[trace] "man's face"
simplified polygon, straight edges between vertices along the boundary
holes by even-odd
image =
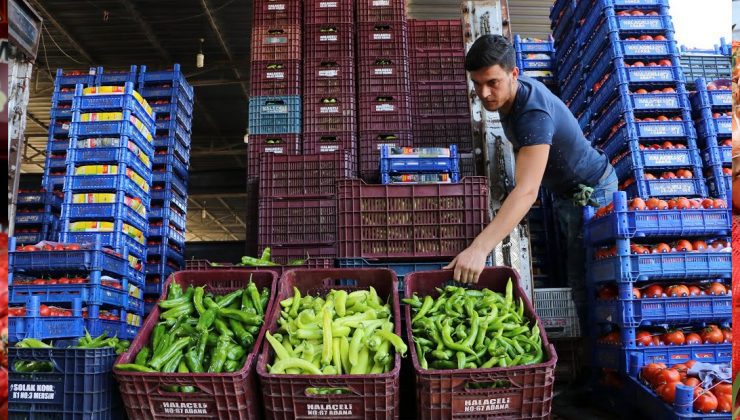
[[[477,96],[480,98],[485,109],[492,112],[498,111],[503,107],[505,111],[512,105],[516,92],[516,80],[518,76],[518,68],[514,67],[511,71],[506,71],[498,64],[493,66],[487,67],[471,72],[470,76],[474,84]]]

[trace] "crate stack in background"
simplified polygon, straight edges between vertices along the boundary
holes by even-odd
[[[14,234],[18,245],[35,244],[43,240],[56,241],[58,235],[59,225],[59,217],[61,213],[61,205],[63,196],[63,192],[59,190],[48,192],[44,190],[30,191],[19,190],[17,197],[17,203]]]
[[[464,66],[465,54],[463,39],[462,24],[460,20],[423,20],[409,19],[409,43],[410,77],[412,89],[412,123],[413,145],[417,147],[443,147],[456,146],[460,157],[460,166],[461,176],[471,176],[476,174],[476,166],[472,136],[467,80]]]
[[[174,64],[171,69],[156,71],[149,70],[146,66],[142,66],[138,78],[138,83],[141,94],[148,102],[154,114],[156,127],[154,133],[153,145],[151,206],[148,215],[146,282],[145,292],[149,298],[160,296],[162,286],[170,274],[184,268],[184,254],[188,192],[187,188],[190,151],[194,92],[183,76],[179,64]]]
[[[357,160],[357,141],[358,117],[357,90],[355,36],[357,28],[355,24],[355,2],[346,0],[330,1],[308,0],[303,3],[304,10],[303,35],[303,153],[307,155],[345,150],[353,160]],[[361,89],[364,82],[360,81]]]
[[[585,105],[585,99],[589,92],[587,88],[581,83],[583,75],[583,64],[579,59],[581,53],[580,49],[583,43],[581,39],[581,33],[575,18],[575,0],[558,0],[553,5],[550,15],[554,51],[553,58],[554,73],[557,80],[560,97],[579,121],[580,126],[583,130],[591,117],[587,115],[581,120]]]
[[[356,18],[357,22],[357,60],[359,135],[359,171],[361,178],[368,182],[379,182],[380,146],[386,144],[401,147],[412,146],[411,95],[409,72],[409,33],[406,15],[405,2],[401,0],[378,1],[370,0],[360,0],[357,4]]]
[[[534,286],[539,287],[557,287],[564,286],[562,269],[561,258],[558,251],[564,244],[560,244],[560,230],[553,209],[553,196],[546,188],[541,187],[537,199],[526,216],[529,230]],[[554,249],[552,244],[557,244]]]
[[[732,200],[731,195],[732,157],[732,87],[730,78],[725,78],[713,81],[700,78],[695,81],[695,91],[690,93],[690,99],[695,126],[698,137],[698,144],[703,162],[705,179],[707,183],[708,192],[711,197],[718,197],[726,199],[729,204]]]
[[[516,53],[516,64],[520,71],[520,73],[538,80],[544,84],[552,91],[557,94],[557,80],[555,76],[555,64],[554,60],[555,54],[554,40],[551,36],[547,40],[535,38],[522,38],[519,34],[515,34],[514,45]]]
[[[686,79],[687,86],[691,91],[697,87],[694,84],[698,78],[704,78],[706,82],[722,78],[728,78],[731,72],[731,44],[726,43],[725,38],[720,38],[720,43],[714,45],[712,49],[687,48],[682,44],[680,48],[680,57],[681,67]]]

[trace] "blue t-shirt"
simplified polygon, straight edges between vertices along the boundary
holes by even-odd
[[[554,193],[567,194],[571,192],[580,184],[595,186],[607,168],[608,160],[603,153],[595,149],[585,137],[577,121],[565,104],[538,81],[526,76],[518,76],[519,85],[513,106],[508,115],[501,114],[501,120],[504,131],[516,153],[521,147],[544,144],[550,145],[549,157],[541,184]]]

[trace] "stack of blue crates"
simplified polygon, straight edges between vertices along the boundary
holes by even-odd
[[[460,162],[456,144],[446,148],[419,148],[395,147],[388,145],[381,145],[380,167],[381,179],[382,184],[444,183],[458,183],[460,179]]]
[[[151,164],[153,156],[152,135],[154,128],[153,114],[147,103],[135,92],[133,83],[127,81],[123,87],[104,86],[95,88],[94,92],[85,92],[82,85],[77,86],[74,99],[70,144],[67,157],[67,174],[64,191],[65,195],[62,207],[62,230],[60,241],[66,243],[76,243],[89,247],[98,242],[125,256],[131,266],[137,267],[138,271],[126,280],[140,290],[144,288],[143,263],[146,259],[146,238],[148,231],[147,211],[150,205],[150,192],[152,179]],[[143,315],[143,302],[140,310],[135,316]]]
[[[194,92],[183,76],[179,65],[175,64],[171,70],[149,71],[144,65],[139,75],[139,85],[142,96],[149,102],[156,116],[156,132],[154,143],[152,207],[149,214],[147,262],[146,266],[147,280],[144,293],[150,297],[159,296],[163,285],[169,275],[184,268],[184,255],[187,201],[187,191]]]
[[[23,316],[12,316],[8,317],[9,341],[14,343],[30,337],[41,340],[74,339],[84,336],[86,331],[95,336],[105,333],[110,337],[132,340],[141,324],[144,306],[142,296],[143,274],[130,265],[126,252],[115,254],[110,250],[102,247],[100,241],[75,249],[60,245],[60,249],[16,250],[17,238],[10,238],[8,259],[8,299],[10,308],[21,307],[25,309]],[[37,278],[45,278],[44,282],[39,285]],[[48,306],[50,313],[46,315],[44,306]]]
[[[523,38],[518,34],[516,34],[514,44],[516,52],[516,58],[517,66],[522,74],[532,77],[540,81],[554,91],[557,91],[557,80],[555,76],[555,52],[554,41],[552,37],[546,40],[531,38]]]
[[[679,196],[690,197],[703,197],[707,195],[686,88],[680,67],[666,0],[597,0],[580,2],[574,13],[575,25],[579,27],[574,54],[578,54],[575,77],[578,83],[560,80],[564,100],[570,91],[577,90],[569,104],[589,140],[607,154],[616,170],[620,181],[620,189],[626,190],[629,196],[670,198]],[[565,67],[560,74],[569,73]]]
[[[732,88],[730,79],[722,79],[714,81],[708,81],[700,77],[695,83],[696,90],[690,94],[690,98],[695,126],[698,136],[698,143],[703,161],[705,177],[707,181],[707,186],[710,196],[726,198],[727,202],[731,202],[732,147]]]
[[[552,194],[546,188],[542,187],[539,192],[537,200],[527,215],[526,219],[528,224],[529,230],[533,276],[535,287],[549,288],[563,286],[562,281],[565,277],[561,271],[563,265],[558,262],[561,261],[559,250],[563,249],[558,243],[560,235],[557,221],[553,212],[553,205]]]
[[[17,203],[14,232],[17,243],[23,245],[30,244],[34,244],[45,240],[56,241],[58,233],[59,220],[59,216],[61,212],[62,191],[47,192],[43,191],[25,192],[19,192],[17,199]]]

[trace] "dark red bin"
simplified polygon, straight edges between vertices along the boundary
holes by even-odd
[[[444,20],[426,20],[408,19],[410,38],[409,42],[411,50],[448,50],[464,52],[464,45],[462,23],[460,19]]]
[[[289,266],[253,267],[247,267],[234,265],[233,263],[213,263],[207,260],[201,259],[196,259],[186,260],[186,270],[206,271],[207,270],[249,270],[272,271],[281,276],[285,270],[286,271],[298,268],[330,268],[334,267],[334,261],[331,259],[319,259],[311,258],[306,261],[306,264],[298,266]]]
[[[303,133],[304,143],[303,148],[305,153],[331,153],[340,150],[345,150],[349,152],[353,160],[357,155],[357,132],[353,130],[354,131],[332,132]]]
[[[359,23],[374,22],[407,22],[405,0],[361,0],[357,2],[357,17]]]
[[[313,260],[318,261],[335,259],[337,255],[336,244],[329,246],[303,246],[277,247],[271,248],[272,255],[271,260],[283,266],[289,266],[291,262],[298,260],[310,262]],[[259,256],[264,249],[264,247],[259,247]]]
[[[304,96],[303,101],[303,129],[304,133],[316,133],[337,132],[354,131],[357,127],[357,108],[354,95],[342,94],[335,94],[333,95],[320,95]]]
[[[305,0],[303,4],[306,23],[315,24],[322,24],[326,23],[333,24],[353,24],[355,15],[355,2],[351,0]]]
[[[260,198],[289,198],[294,197],[311,198],[336,198],[336,180],[354,177],[356,170],[356,163],[353,155],[348,151],[339,151],[331,153],[307,154],[295,156],[271,154],[265,154],[261,156],[260,169]]]
[[[351,24],[305,24],[303,34],[304,38],[304,58],[334,59],[341,58],[350,59],[355,58],[354,49],[355,26]]]
[[[253,26],[271,26],[300,25],[302,22],[302,10],[300,2],[285,0],[256,0],[253,4]]]
[[[417,51],[412,53],[410,61],[410,67],[412,80],[422,82],[466,82],[466,74],[464,65],[465,59],[465,53],[462,51],[435,51],[431,50],[422,52]]]
[[[457,145],[459,151],[473,151],[473,143],[471,118],[468,114],[467,116],[447,116],[425,117],[413,116],[414,147],[448,147],[452,144]]]
[[[259,176],[260,160],[261,153],[274,153],[292,155],[297,155],[302,152],[301,143],[301,134],[275,134],[273,135],[249,135],[248,154],[248,178],[256,178]]]
[[[468,177],[455,184],[383,185],[368,185],[359,180],[338,180],[339,238],[339,254],[341,258],[377,258],[390,259],[413,258],[446,258],[455,257],[468,246],[489,222],[488,204],[488,185],[486,177]]]
[[[269,61],[258,61],[252,62],[250,78],[251,82],[250,89],[251,96],[276,96],[301,95],[301,60],[271,60]]]
[[[170,419],[183,416],[175,414],[179,410],[193,409],[203,413],[195,417],[233,419],[262,419],[261,401],[256,390],[258,386],[255,370],[255,363],[266,329],[266,324],[263,324],[243,368],[239,372],[214,374],[204,373],[153,373],[125,372],[114,369],[114,373],[119,383],[119,389],[129,417],[133,419]],[[207,292],[223,294],[246,287],[250,279],[260,288],[270,288],[270,297],[266,314],[272,313],[276,295],[277,275],[274,271],[221,270],[207,271],[180,271],[170,276],[166,282],[160,299],[165,299],[170,283],[176,282],[185,288],[190,285],[204,286]],[[130,348],[116,360],[116,364],[132,363],[136,355],[145,345],[149,344],[151,332],[159,321],[160,309],[158,304],[147,317],[140,331],[132,343]],[[163,391],[162,387],[167,385],[192,386],[196,388],[196,393],[180,393]]]
[[[411,131],[411,99],[407,92],[386,92],[388,93],[370,94],[360,97],[359,107],[360,111],[359,115],[360,131],[366,131],[388,130],[393,131]]]
[[[384,144],[388,144],[397,147],[411,147],[413,144],[412,134],[410,130],[403,131],[383,130],[377,130],[375,131],[360,131],[359,143],[360,151],[359,161],[360,167],[360,174],[363,179],[368,182],[378,182],[380,173],[380,147]]]
[[[382,56],[363,59],[359,60],[357,69],[358,79],[383,77],[392,78],[401,78],[408,77],[410,70],[409,61],[407,57],[403,56]]]
[[[372,61],[368,64],[360,64],[358,69],[359,77],[359,93],[361,97],[378,93],[395,92],[410,92],[410,82],[408,61],[404,59],[400,60],[382,61],[384,63],[389,62],[390,64],[379,66],[375,65],[375,61]]]
[[[273,419],[291,419],[317,417],[318,414],[311,413],[311,406],[329,407],[337,405],[337,410],[345,410],[352,413],[340,417],[347,419],[369,419],[382,420],[399,418],[400,357],[396,352],[392,371],[386,373],[370,375],[307,375],[269,374],[266,365],[274,360],[274,354],[270,345],[264,346],[257,367],[262,390],[266,417]],[[352,291],[373,287],[381,299],[390,303],[393,312],[394,332],[400,335],[401,328],[399,298],[397,289],[398,281],[394,272],[386,269],[342,269],[308,270],[297,269],[286,272],[281,279],[277,298],[278,302],[292,296],[294,286],[304,295],[325,295],[332,289]],[[351,389],[349,394],[309,395],[306,391],[310,387]],[[274,310],[269,319],[269,330],[274,334],[278,329],[277,322],[280,316],[280,310]]]
[[[470,116],[470,109],[468,99],[467,83],[414,83],[412,99],[414,115],[427,117],[440,116]]]
[[[362,60],[390,56],[408,56],[408,27],[406,22],[378,22],[376,23],[362,23],[358,24],[358,57]]]
[[[343,58],[327,58],[304,59],[304,81],[303,90],[305,95],[326,95],[349,94],[351,95],[355,93],[355,67],[354,60]]]
[[[335,197],[329,198],[309,198],[283,199],[261,198],[259,205],[259,245],[263,247],[296,246],[333,245],[337,239],[336,228],[337,224],[336,203]]]
[[[426,370],[421,368],[414,346],[409,346],[414,369],[417,400],[417,418],[424,419],[514,418],[550,418],[556,364],[558,359],[553,345],[549,343],[544,328],[525,291],[521,288],[518,273],[510,267],[484,268],[477,283],[471,287],[477,289],[487,288],[503,294],[510,278],[514,285],[514,300],[523,299],[525,317],[539,327],[545,358],[543,363],[505,368],[448,370]],[[453,270],[413,272],[405,277],[405,297],[415,293],[422,298],[426,296],[438,297],[439,293],[436,288],[443,287],[453,281]],[[499,381],[507,383],[506,387],[474,389],[470,386],[478,383],[490,383]],[[406,323],[406,341],[412,343],[412,326]],[[410,307],[405,304],[404,311],[406,319],[411,319]],[[485,400],[498,401],[491,404],[480,404]],[[472,406],[477,411],[469,411]]]
[[[274,25],[254,26],[252,30],[251,53],[253,61],[292,60],[301,60],[302,56],[301,27],[300,23],[290,25]]]

